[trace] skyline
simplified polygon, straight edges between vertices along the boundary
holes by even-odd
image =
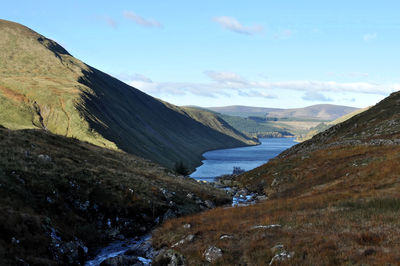
[[[394,1],[361,1],[326,3],[315,1],[277,3],[268,1],[254,1],[239,3],[204,1],[200,3],[145,1],[118,1],[110,7],[106,1],[86,2],[72,1],[64,6],[50,1],[14,1],[4,4],[0,12],[0,18],[20,23],[57,42],[77,58],[153,96],[178,105],[218,106],[235,105],[247,105],[265,107],[295,108],[324,103],[364,107],[374,104],[394,91],[400,90],[399,71],[396,67],[400,57],[398,52],[400,21],[396,11],[400,5]]]

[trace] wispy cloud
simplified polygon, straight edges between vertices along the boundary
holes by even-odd
[[[153,81],[149,78],[141,74],[136,73],[130,74],[125,73],[121,73],[119,74],[115,74],[114,76],[119,79],[127,81],[138,81],[148,83],[152,83]]]
[[[319,101],[328,102],[333,101],[332,99],[327,97],[321,93],[313,91],[308,91],[310,92],[306,92],[302,98],[303,100],[310,101]]]
[[[363,35],[363,40],[367,42],[377,38],[377,34],[375,33],[367,33]]]
[[[108,26],[113,28],[117,28],[117,23],[112,17],[108,16],[97,16],[97,20],[99,20],[106,24]]]
[[[328,72],[327,75],[332,76],[340,77],[355,78],[364,78],[369,76],[369,73],[363,72],[352,72],[342,73]]]
[[[239,90],[238,93],[239,96],[249,97],[262,98],[273,99],[277,98],[277,96],[272,94],[266,93],[267,92],[253,90],[249,91],[245,91]]]
[[[240,23],[236,18],[227,16],[220,16],[214,18],[214,21],[221,25],[223,28],[240,34],[251,35],[257,33],[259,33],[263,31],[263,27],[260,25],[258,25],[246,26]]]
[[[239,83],[240,84],[244,84],[248,83],[248,81],[239,75],[235,73],[231,72],[224,72],[208,71],[203,72],[210,78],[215,81],[221,83],[230,84],[234,83],[235,84]]]
[[[159,22],[153,19],[147,19],[142,17],[138,15],[133,12],[129,11],[124,11],[123,14],[124,17],[132,21],[141,26],[145,27],[149,27],[149,28],[153,27],[160,28],[162,27],[162,24]]]
[[[168,95],[185,95],[189,94],[207,97],[228,97],[234,95],[239,95],[249,97],[253,97],[274,98],[276,93],[281,90],[298,91],[304,91],[303,99],[313,101],[331,101],[331,99],[323,95],[323,93],[330,92],[345,92],[368,94],[387,95],[392,92],[400,90],[400,84],[378,84],[366,82],[347,82],[349,83],[330,81],[316,81],[300,80],[275,82],[263,80],[249,80],[236,73],[230,72],[204,71],[205,75],[212,79],[210,82],[197,83],[195,82],[156,82],[149,78],[139,74],[125,75],[126,76],[116,75],[132,86],[158,97]]]

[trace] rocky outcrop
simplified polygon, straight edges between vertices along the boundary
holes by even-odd
[[[183,255],[176,251],[172,249],[165,249],[160,252],[158,256],[156,256],[154,260],[152,265],[155,266],[183,266],[187,265],[186,260]]]

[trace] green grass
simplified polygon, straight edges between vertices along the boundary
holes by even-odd
[[[267,122],[260,122],[253,119],[243,117],[226,115],[220,114],[220,117],[224,120],[231,126],[234,128],[251,136],[256,136],[264,134],[268,134],[272,135],[278,133],[283,136],[289,136],[293,134],[286,129],[288,128],[277,127],[271,122],[265,121]]]
[[[367,212],[375,212],[373,213],[382,212],[399,212],[400,210],[400,198],[373,198],[375,199],[370,199],[355,201],[349,201],[341,203],[340,206],[344,207],[349,208],[352,210],[363,210]]]

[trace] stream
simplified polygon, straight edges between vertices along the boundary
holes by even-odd
[[[92,260],[85,262],[85,266],[97,266],[101,264],[106,259],[121,255],[129,251],[137,250],[141,250],[141,245],[145,243],[150,241],[152,235],[148,234],[148,235],[133,239],[129,239],[122,241],[117,241],[113,242],[107,246],[99,250],[96,255]],[[144,253],[143,255],[145,257],[138,256],[139,261],[144,265],[151,265],[151,258],[147,258]]]
[[[277,138],[273,139],[260,139],[261,145],[246,147],[211,151],[204,154],[205,159],[202,165],[190,176],[193,178],[210,182],[215,182],[215,177],[227,174],[231,174],[233,167],[239,167],[247,171],[259,166],[263,164],[283,151],[296,144],[293,138]],[[150,234],[137,238],[113,242],[98,251],[94,258],[85,263],[86,266],[97,266],[107,259],[126,254],[135,254],[139,260],[138,265],[151,265],[153,251],[150,244],[151,238]],[[242,206],[248,206],[266,198],[263,196],[243,190],[237,190],[232,195],[232,202],[231,207]],[[233,190],[229,186],[222,189],[230,191]]]
[[[152,260],[152,256],[153,251],[149,244],[151,240],[151,234],[149,234],[138,238],[116,241],[111,243],[107,246],[99,250],[98,251],[94,258],[86,262],[85,261],[85,266],[97,266],[101,264],[104,260],[124,254],[128,252],[133,252],[137,254],[142,254],[143,257],[139,256],[137,257],[142,264],[143,265],[151,265]],[[241,206],[246,206],[254,204],[257,202],[256,196],[258,196],[254,193],[243,192],[239,191],[233,195],[232,200],[232,207]],[[225,188],[226,190],[230,190],[230,188]]]

